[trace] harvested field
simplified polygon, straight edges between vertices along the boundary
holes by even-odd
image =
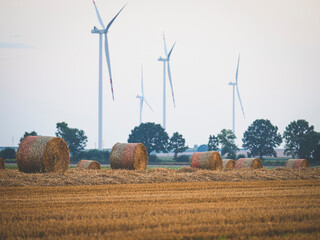
[[[198,169],[189,167],[185,167],[180,169],[176,169],[156,168],[143,171],[121,170],[104,169],[100,170],[70,169],[63,174],[54,173],[38,174],[29,174],[20,172],[17,170],[8,169],[0,171],[0,186],[55,186],[78,185],[92,185],[115,184],[138,183],[152,183],[175,182],[201,182],[224,181],[246,181],[269,180],[301,180],[320,179],[320,169],[311,168],[297,169],[280,168],[274,169],[245,169],[219,170],[215,171]]]
[[[298,181],[263,181],[221,182],[168,183],[154,184],[127,184],[96,186],[32,187],[0,187],[0,210],[1,214],[0,223],[0,239],[18,239],[22,238],[37,239],[174,239],[320,239],[320,180],[300,180]]]

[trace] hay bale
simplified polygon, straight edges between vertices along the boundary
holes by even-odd
[[[235,162],[236,164],[235,160],[231,159],[222,159],[223,165],[223,169],[234,169],[235,167]]]
[[[68,146],[65,141],[61,138],[56,137],[36,136],[27,136],[20,144],[17,153],[17,162],[19,171],[28,173],[47,172],[65,172],[68,168],[70,160],[70,155]]]
[[[286,162],[286,166],[284,167],[289,168],[295,169],[304,168],[309,168],[309,163],[307,159],[290,159]]]
[[[110,156],[110,164],[112,169],[118,169],[139,170],[145,170],[147,166],[148,160],[148,153],[145,147],[142,143],[116,143],[113,147]]]
[[[5,166],[4,161],[0,156],[0,170],[3,169],[5,169]]]
[[[99,162],[90,160],[83,160],[85,159],[78,161],[77,168],[80,169],[92,169],[96,170],[101,169],[101,166]]]
[[[215,170],[221,170],[222,168],[222,159],[218,151],[211,151],[209,152],[196,152],[192,155],[190,163],[190,166],[194,168],[206,169]]]
[[[259,158],[241,158],[237,160],[235,166],[236,169],[247,168],[251,168],[256,169],[263,168],[261,161]]]

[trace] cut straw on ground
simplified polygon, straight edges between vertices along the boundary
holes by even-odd
[[[320,169],[313,168],[291,169],[286,168],[268,169],[244,169],[222,170],[212,171],[188,167],[184,167],[180,169],[172,169],[160,168],[148,169],[144,171],[121,170],[103,169],[99,170],[71,169],[64,173],[47,173],[43,174],[35,173],[23,173],[16,170],[7,169],[0,171],[0,186],[52,186],[85,185],[123,184],[132,183],[151,183],[174,182],[204,182],[227,181],[249,181],[272,180],[303,180],[316,179],[320,180]]]

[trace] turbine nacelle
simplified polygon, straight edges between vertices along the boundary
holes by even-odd
[[[163,61],[164,62],[169,60],[166,58],[159,57],[158,61]]]
[[[91,31],[91,33],[96,34],[105,34],[106,33],[106,29],[98,29],[95,25],[94,27]]]

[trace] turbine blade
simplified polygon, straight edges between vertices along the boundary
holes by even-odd
[[[142,97],[140,100],[140,111],[142,112],[143,107],[143,103],[144,99]]]
[[[151,110],[152,111],[153,111],[152,107],[151,107],[145,98],[143,98],[143,100],[148,106]]]
[[[111,89],[112,95],[113,101],[114,99],[113,83],[112,81],[111,66],[110,61],[109,50],[108,43],[107,34],[105,34],[105,47],[106,59],[108,67],[109,75]]]
[[[169,61],[167,61],[167,65],[168,71],[169,80],[171,88],[172,96],[174,107],[176,106],[175,103],[174,93],[173,88],[171,74],[170,66]]]
[[[167,49],[166,44],[164,33],[163,33],[164,47],[164,49],[166,57],[168,57]]]
[[[141,64],[141,87],[142,95],[144,98],[144,94],[143,83],[143,67]]]
[[[108,31],[114,21],[123,9],[127,4],[125,4],[116,15],[109,23],[107,26],[106,31]]]
[[[95,1],[93,0],[93,2],[96,12],[98,19],[99,22],[102,28],[105,29],[105,27],[103,23],[102,19],[97,8]]]
[[[242,103],[239,91],[238,86],[237,84],[236,87],[236,88],[239,101],[241,108],[244,118],[245,118],[245,115]]]
[[[235,79],[236,77],[236,84],[238,81],[238,73],[239,65],[240,57],[240,53],[239,53],[237,66],[236,73]]]
[[[168,55],[168,59],[169,59],[173,49],[176,43],[177,42],[175,42],[172,47]]]

